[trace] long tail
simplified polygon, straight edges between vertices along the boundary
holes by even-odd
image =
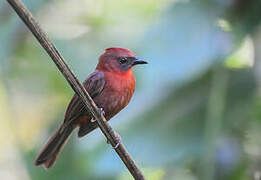
[[[67,140],[71,134],[75,127],[76,126],[68,125],[67,127],[63,127],[63,123],[59,128],[48,141],[44,148],[41,151],[38,155],[35,160],[35,166],[44,165],[44,167],[48,169],[49,168],[55,163],[56,159]]]

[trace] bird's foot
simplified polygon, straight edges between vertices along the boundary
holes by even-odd
[[[104,112],[103,108],[98,108],[100,115],[101,113],[104,117],[105,116],[105,112]],[[92,123],[96,122],[96,120],[97,119],[93,118],[90,120]]]
[[[104,117],[105,115],[105,110],[104,112],[103,108],[97,108],[99,109],[99,113],[103,115]]]
[[[90,120],[92,123],[96,122],[96,120],[97,119],[93,118]]]
[[[117,144],[113,147],[114,149],[119,148],[117,147],[121,144],[122,140],[121,136],[116,132],[114,132],[114,134],[116,137],[116,142]],[[107,143],[110,144],[111,144],[108,139],[107,138]]]

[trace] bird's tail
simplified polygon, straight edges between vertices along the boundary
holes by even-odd
[[[42,150],[38,155],[35,160],[35,166],[44,165],[44,167],[48,169],[49,168],[55,163],[56,159],[67,140],[71,134],[75,127],[76,126],[69,125],[65,127],[64,128],[64,124],[62,124],[59,128],[48,141],[44,148]]]

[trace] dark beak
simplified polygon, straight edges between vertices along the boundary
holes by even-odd
[[[138,58],[135,58],[135,59],[132,64],[132,66],[134,66],[140,64],[149,64],[147,62]]]

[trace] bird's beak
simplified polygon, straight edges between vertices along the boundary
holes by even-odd
[[[135,58],[135,59],[132,64],[132,66],[134,66],[140,64],[148,64],[146,61],[142,60],[139,58]]]

